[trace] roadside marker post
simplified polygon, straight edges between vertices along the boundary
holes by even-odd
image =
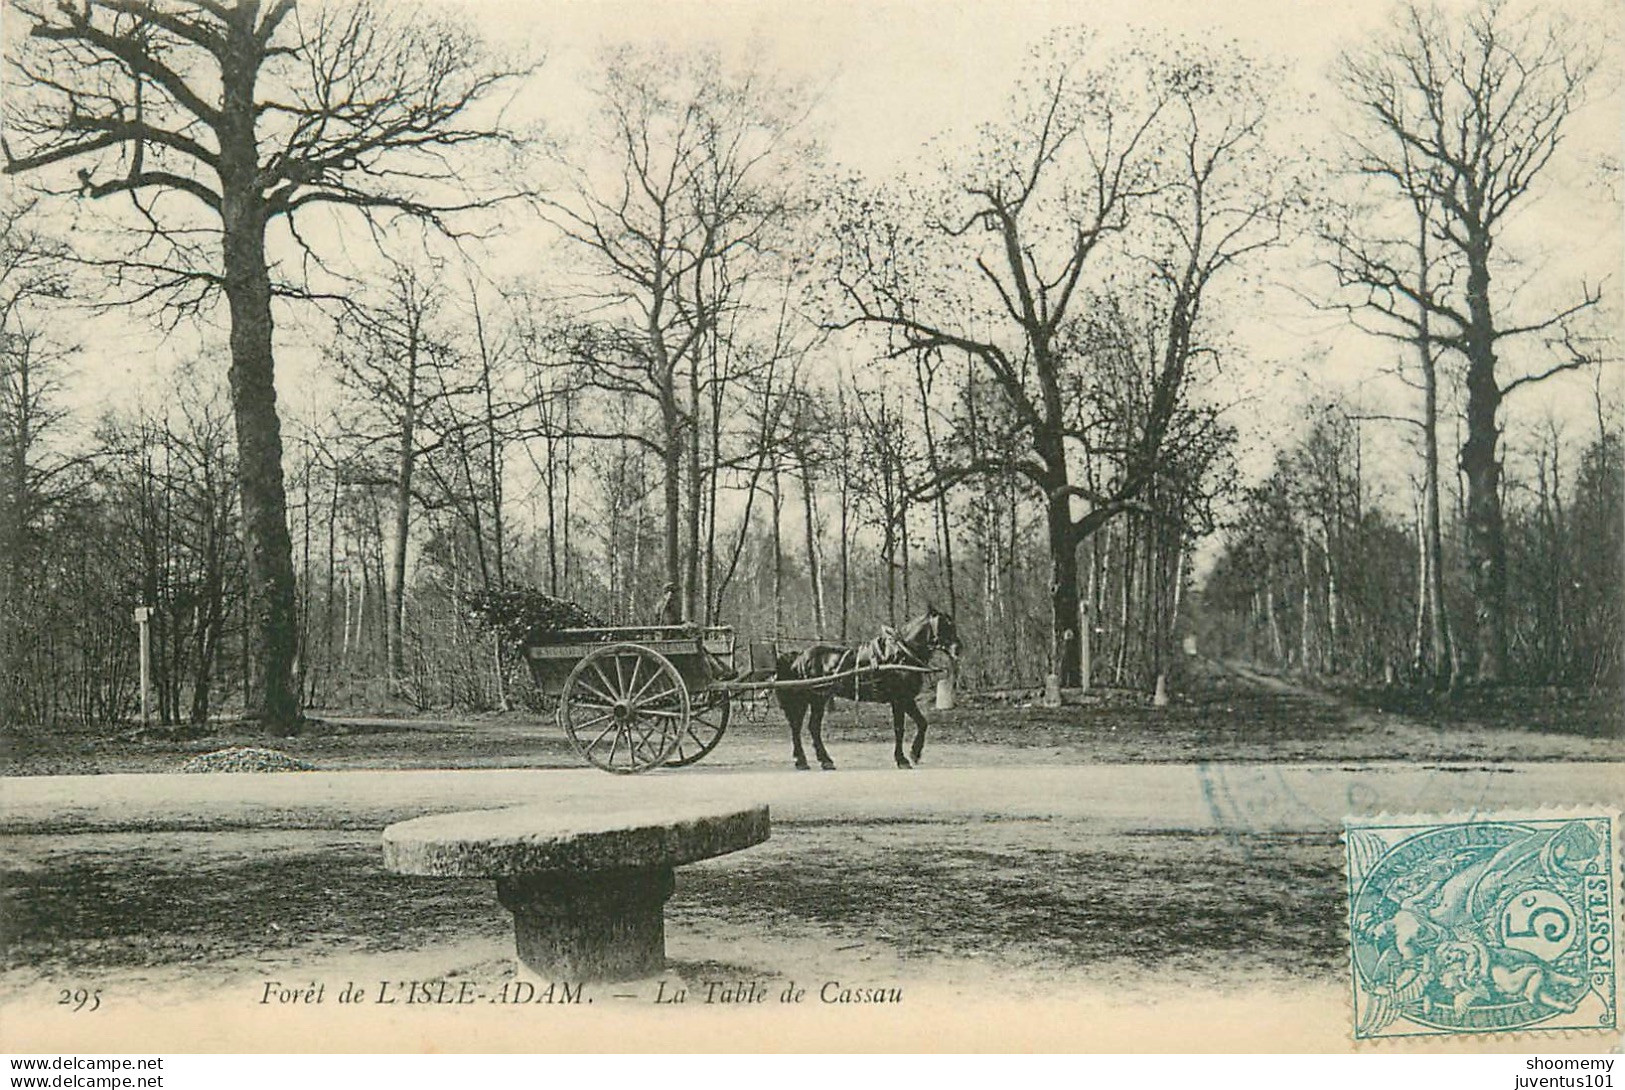
[[[137,606],[134,611],[134,619],[139,628],[139,659],[141,710],[141,721],[144,727],[150,723],[150,621],[153,610],[148,606]]]
[[[1084,692],[1088,692],[1091,684],[1091,630],[1088,601],[1080,601],[1078,607],[1078,617],[1077,630],[1079,634],[1080,672],[1080,689]]]

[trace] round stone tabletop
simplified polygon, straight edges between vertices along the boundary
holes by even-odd
[[[635,868],[673,867],[746,848],[767,840],[771,831],[767,805],[744,807],[688,804],[641,810],[614,810],[599,814],[561,813],[555,808],[537,806],[436,815],[397,823],[383,830],[385,867],[397,873],[426,876],[499,878],[562,872],[582,873]]]

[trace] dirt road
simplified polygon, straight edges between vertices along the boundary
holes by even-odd
[[[400,752],[368,759],[363,730],[347,736],[340,770],[278,775],[122,774],[12,777],[0,783],[0,919],[5,920],[0,1025],[10,1047],[69,1047],[92,1032],[98,1050],[216,1047],[238,1051],[373,1048],[820,1048],[1335,1049],[1347,1046],[1345,893],[1339,829],[1344,814],[1524,810],[1544,805],[1625,806],[1625,767],[1609,739],[1447,728],[1362,711],[1350,737],[1337,735],[1355,716],[1343,705],[1248,689],[1229,695],[1231,714],[1080,709],[981,709],[939,719],[924,769],[892,770],[884,731],[863,717],[837,729],[838,773],[787,771],[778,730],[742,724],[712,764],[624,779],[573,767],[400,768],[407,742],[493,735],[477,752],[494,758],[515,740],[508,726],[465,723],[391,729],[382,736]],[[684,868],[668,911],[669,987],[752,980],[772,990],[834,982],[902,990],[901,1008],[850,1010],[822,1004],[796,1013],[655,1009],[660,980],[597,995],[600,1006],[547,1015],[512,1011],[267,1010],[260,997],[269,980],[341,990],[346,983],[448,978],[490,990],[509,978],[512,924],[487,883],[407,879],[383,871],[378,835],[385,823],[420,814],[536,802],[562,808],[661,807],[693,799],[768,801],[775,821],[772,840],[748,851]],[[58,1009],[62,990],[100,989],[108,1011],[99,1021]],[[1190,751],[1281,756],[1281,760],[1169,760]]]

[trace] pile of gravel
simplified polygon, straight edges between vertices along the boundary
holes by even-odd
[[[315,770],[315,765],[282,752],[260,747],[235,746],[191,758],[182,765],[181,771],[187,773],[230,772],[290,772]]]

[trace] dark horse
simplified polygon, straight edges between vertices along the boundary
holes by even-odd
[[[834,697],[869,703],[890,703],[892,711],[897,767],[906,769],[913,767],[903,748],[905,713],[918,725],[911,749],[913,763],[921,760],[927,724],[917,702],[931,654],[939,649],[956,658],[961,647],[952,618],[930,607],[925,614],[904,624],[899,630],[884,629],[876,638],[856,648],[820,643],[795,654],[778,655],[775,681],[810,681],[829,677],[827,684],[777,688],[776,697],[787,716],[791,728],[795,766],[801,770],[809,767],[800,736],[803,720],[810,709],[809,730],[820,766],[827,771],[835,767],[822,741],[822,722],[827,704]],[[872,670],[877,666],[902,666],[916,669]]]

